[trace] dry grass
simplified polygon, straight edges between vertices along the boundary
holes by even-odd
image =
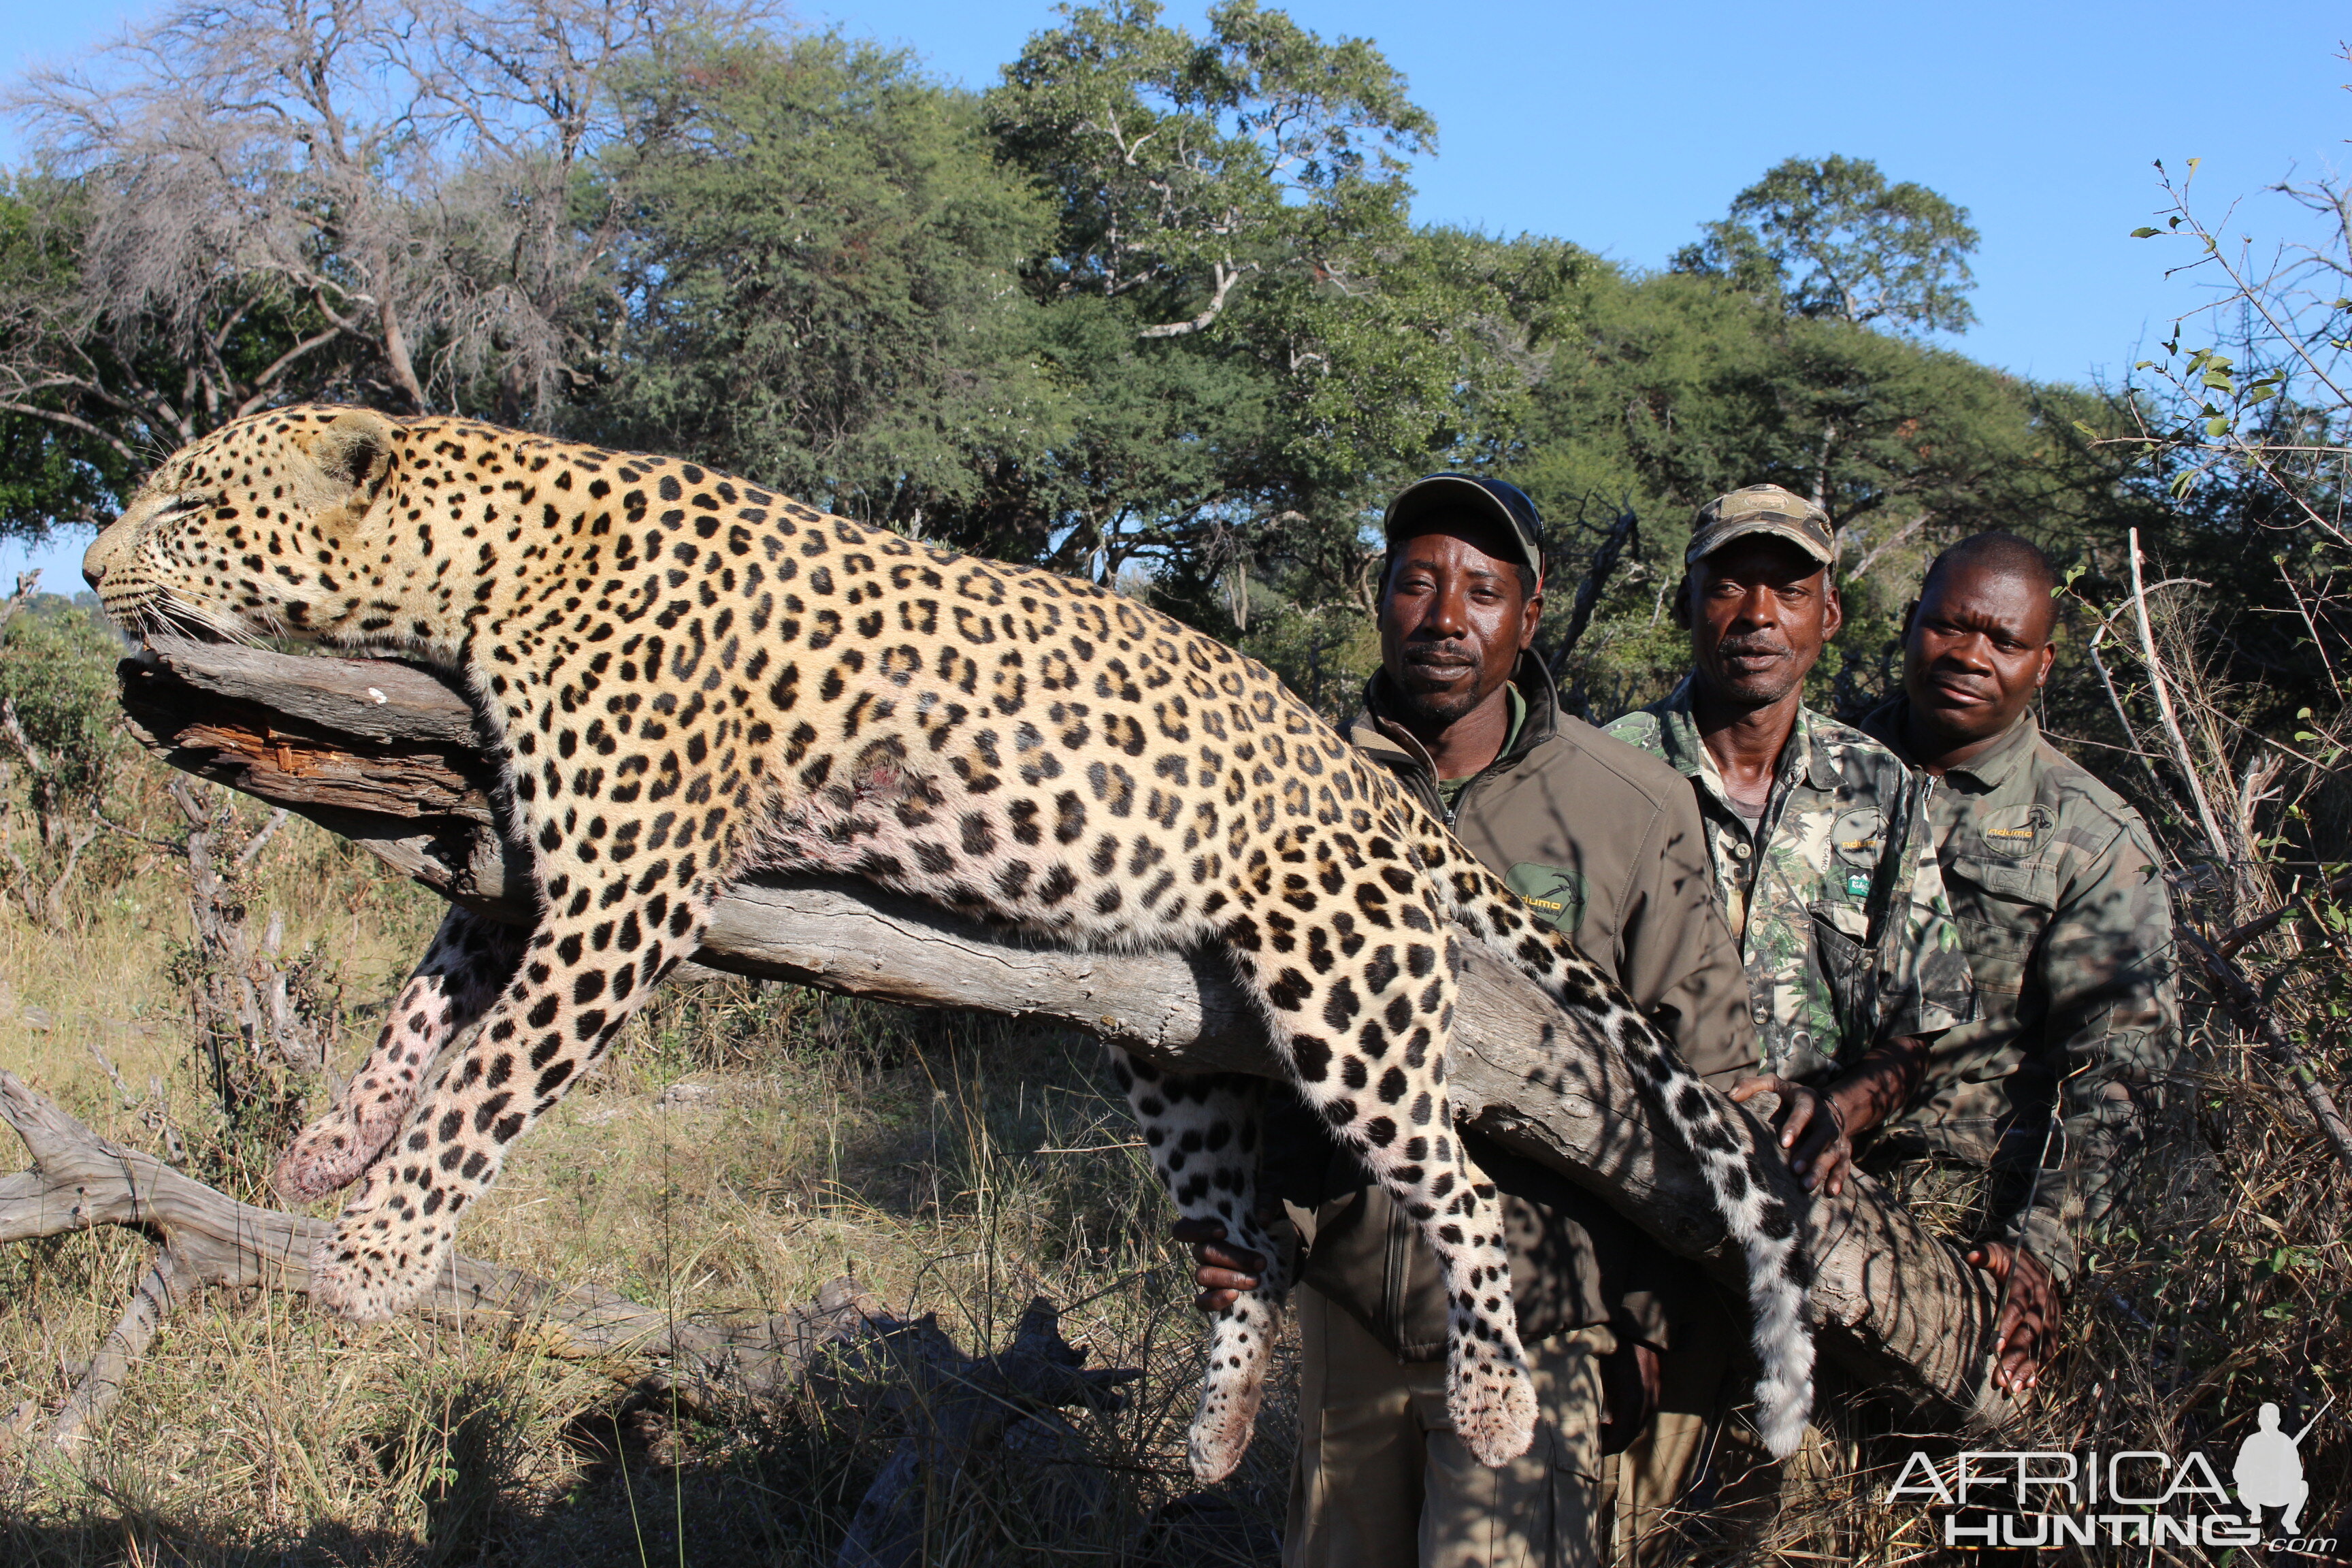
[[[602,1284],[683,1314],[793,1304],[845,1272],[897,1309],[933,1312],[965,1346],[1000,1343],[1034,1292],[1065,1306],[1064,1330],[1095,1362],[1149,1371],[1127,1411],[1024,1428],[1027,1461],[983,1472],[934,1507],[930,1562],[1220,1560],[1213,1543],[1155,1543],[1151,1511],[1192,1489],[1181,1448],[1199,1373],[1199,1333],[1163,1245],[1165,1206],[1091,1044],[971,1016],[922,1015],[723,978],[672,986],[634,1024],[607,1064],[526,1142],[460,1237],[469,1254],[570,1282]],[[710,1421],[633,1392],[606,1369],[556,1362],[423,1323],[346,1326],[281,1296],[212,1292],[173,1316],[89,1454],[61,1465],[26,1445],[0,1461],[0,1560],[12,1564],[830,1563],[859,1496],[897,1438],[890,1413],[815,1405]],[[162,855],[112,891],[88,893],[76,932],[62,942],[13,918],[0,922],[0,1061],[105,1132],[257,1199],[268,1151],[245,1146],[214,1112],[167,969],[187,926],[173,867]],[[299,823],[263,853],[256,904],[289,911],[288,946],[316,942],[336,960],[347,1004],[346,1065],[438,916],[435,901]],[[54,1410],[148,1260],[140,1237],[114,1230],[0,1250],[0,1408]],[[1244,1475],[1220,1490],[1262,1536],[1280,1507],[1289,1446],[1286,1412],[1273,1410]]]

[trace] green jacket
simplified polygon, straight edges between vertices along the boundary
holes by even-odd
[[[1444,816],[1465,847],[1612,975],[1672,1038],[1685,1061],[1721,1089],[1752,1070],[1757,1055],[1737,952],[1712,897],[1697,816],[1687,787],[1672,772],[1559,710],[1556,690],[1539,661],[1523,658],[1515,678],[1525,716],[1497,760],[1455,792],[1449,816],[1426,752],[1385,717],[1384,678],[1375,677],[1349,738]],[[1445,1353],[1446,1300],[1419,1231],[1331,1141],[1318,1119],[1279,1100],[1263,1141],[1273,1190],[1315,1212],[1304,1279],[1350,1313],[1402,1360],[1431,1361]],[[1552,1171],[1465,1131],[1467,1152],[1506,1194],[1505,1216],[1521,1333],[1528,1340],[1612,1320],[1660,1345],[1670,1336],[1659,1290],[1679,1288],[1683,1266],[1601,1201]]]
[[[1977,984],[1979,1017],[1937,1040],[1921,1101],[1887,1126],[1874,1154],[1934,1156],[1989,1170],[1983,1234],[2032,1250],[2063,1282],[2080,1270],[2083,1237],[2112,1212],[2143,1139],[2158,1081],[2178,1049],[2179,1016],[2168,893],[2145,823],[2120,797],[2048,744],[2030,714],[1974,764],[1948,769],[1929,799],[1942,868]],[[1906,700],[1898,698],[1868,716],[1863,727],[1907,759],[1902,746]]]
[[[1970,977],[1924,814],[1928,784],[1872,738],[1808,709],[1801,709],[1761,821],[1753,831],[1732,805],[1717,767],[1696,733],[1687,679],[1667,700],[1614,721],[1606,732],[1661,758],[1691,782],[1707,827],[1713,872],[1730,926],[1739,942],[1767,1070],[1806,1079],[1895,1036],[1933,1037],[1969,1019],[1973,1008]]]

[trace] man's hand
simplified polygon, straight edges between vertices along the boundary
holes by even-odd
[[[1622,1337],[1616,1350],[1599,1360],[1606,1416],[1601,1429],[1601,1451],[1604,1456],[1622,1452],[1631,1445],[1663,1402],[1663,1384],[1659,1352],[1647,1342]]]
[[[1729,1099],[1739,1103],[1767,1091],[1780,1097],[1776,1120],[1780,1131],[1779,1141],[1792,1171],[1802,1178],[1808,1193],[1823,1186],[1831,1196],[1840,1195],[1853,1159],[1853,1146],[1840,1111],[1831,1097],[1791,1079],[1776,1075],[1744,1079],[1730,1090]]]
[[[2002,1305],[1997,1327],[1993,1385],[2016,1397],[2038,1385],[2040,1370],[2054,1356],[2059,1342],[2061,1310],[2059,1291],[2053,1277],[2031,1253],[2000,1243],[1987,1242],[1967,1254],[1967,1262],[1990,1275],[2001,1294]]]
[[[1204,1313],[1215,1313],[1231,1306],[1242,1292],[1256,1289],[1268,1261],[1255,1251],[1226,1242],[1224,1223],[1214,1219],[1185,1219],[1171,1227],[1175,1240],[1191,1247],[1195,1263],[1195,1279],[1200,1289],[1194,1305]]]
[[[1823,1187],[1829,1196],[1840,1196],[1853,1163],[1853,1141],[1866,1135],[1910,1102],[1924,1077],[1929,1046],[1922,1037],[1896,1037],[1867,1052],[1833,1082],[1820,1090],[1780,1076],[1750,1078],[1735,1086],[1729,1096],[1737,1103],[1768,1091],[1780,1096],[1780,1146],[1809,1192]]]

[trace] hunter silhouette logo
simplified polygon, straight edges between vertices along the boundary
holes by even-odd
[[[2326,1405],[2291,1437],[2279,1429],[2280,1413],[2277,1404],[2264,1403],[2258,1411],[2258,1429],[2242,1442],[2232,1473],[2241,1503],[2248,1510],[2248,1523],[2259,1529],[2263,1510],[2274,1507],[2283,1510],[2278,1528],[2286,1537],[2299,1534],[2301,1511],[2308,1497],[2308,1485],[2303,1472],[2298,1445],[2333,1402],[2333,1395]]]
[[[2151,1448],[2084,1452],[1969,1450],[1938,1460],[1914,1451],[1886,1497],[1891,1505],[1915,1500],[1942,1506],[1929,1515],[1942,1545],[1965,1551],[2079,1546],[2254,1547],[2307,1557],[2335,1557],[2336,1539],[2302,1536],[2303,1514],[2311,1496],[2298,1446],[2335,1403],[2333,1396],[2297,1431],[2282,1430],[2280,1405],[2266,1402],[2258,1409],[2256,1427],[2240,1442],[2232,1469],[2236,1506],[2206,1454],[2194,1448],[2179,1455]],[[2264,1540],[2264,1514],[2277,1510],[2276,1534]]]

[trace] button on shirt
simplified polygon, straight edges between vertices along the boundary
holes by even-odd
[[[1854,729],[1801,707],[1762,816],[1752,826],[1726,790],[1719,769],[1698,736],[1687,679],[1668,699],[1613,721],[1606,732],[1658,756],[1693,782],[1707,833],[1718,894],[1742,953],[1766,1069],[1803,1079],[1895,1036],[1933,1037],[1968,1019],[1974,1009],[1969,967],[1952,916],[1934,842],[1925,825],[1927,784],[1884,746]]]
[[[1882,1136],[1892,1148],[1990,1166],[1996,1178],[1985,1215],[1992,1238],[2027,1247],[2063,1281],[2078,1268],[2079,1238],[2111,1211],[2142,1138],[2154,1084],[2179,1047],[2173,935],[2167,892],[2144,822],[2120,797],[2046,742],[2030,713],[1984,755],[1947,771],[1928,803],[1942,868],[1977,985],[1979,1016],[1935,1042],[1919,1105],[1890,1122]],[[1900,697],[1864,719],[1864,729],[1901,752],[1907,707]]]

